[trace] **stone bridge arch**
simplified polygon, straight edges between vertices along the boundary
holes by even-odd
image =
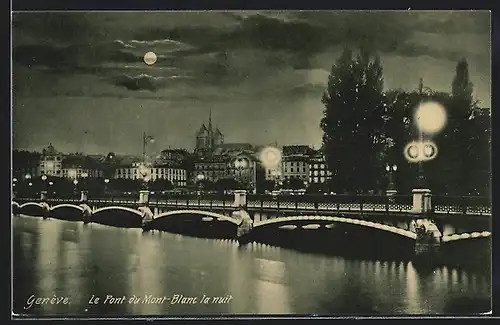
[[[141,228],[142,224],[143,214],[139,211],[135,209],[127,207],[117,206],[109,206],[105,207],[99,208],[93,211],[89,221],[95,223],[118,227],[129,228]]]
[[[83,211],[83,208],[80,206],[72,204],[59,204],[50,208],[51,211],[61,208],[71,208],[78,209],[80,212]]]
[[[488,231],[484,231],[482,232],[463,233],[461,234],[446,235],[442,237],[441,241],[442,243],[446,243],[460,241],[471,239],[489,238],[492,234]]]
[[[233,218],[226,216],[222,214],[206,211],[196,210],[176,210],[172,211],[164,212],[155,217],[154,220],[157,220],[163,218],[167,218],[178,215],[187,214],[204,216],[213,218],[219,220],[227,221],[236,225],[238,225],[238,221]]]
[[[18,207],[21,208],[23,208],[29,206],[36,206],[40,208],[43,208],[44,207],[42,203],[34,202],[27,202],[22,204]]]
[[[64,220],[75,221],[81,221],[83,216],[83,207],[73,204],[63,203],[65,204],[58,204],[54,206],[49,209],[49,217],[51,218]]]
[[[266,227],[276,227],[285,226],[297,221],[309,221],[313,222],[326,223],[330,222],[357,225],[371,228],[385,231],[415,240],[417,235],[414,232],[400,228],[386,225],[370,221],[351,218],[332,216],[292,216],[288,217],[283,217],[261,221],[254,224],[253,230]]]

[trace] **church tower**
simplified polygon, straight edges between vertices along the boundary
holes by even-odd
[[[212,121],[211,107],[209,113],[209,118],[207,126],[203,124],[196,134],[196,140],[195,153],[201,155],[205,156],[210,155],[214,151],[216,147],[224,142],[224,137],[220,130],[217,128],[214,129]]]

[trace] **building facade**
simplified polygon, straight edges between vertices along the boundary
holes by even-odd
[[[174,186],[182,187],[186,186],[187,182],[187,175],[186,170],[175,165],[169,164],[155,164],[155,165],[146,167],[146,173],[148,176],[149,181],[155,181],[161,179],[170,181]],[[142,180],[143,178],[141,173],[143,168],[141,163],[135,163],[129,166],[121,166],[116,169],[115,172],[114,178],[119,179],[125,179]]]
[[[283,156],[282,161],[282,177],[284,181],[292,179],[299,179],[307,184],[309,181],[309,160],[311,156],[312,150],[309,146],[303,145],[297,145],[293,146],[283,146],[282,151]]]
[[[321,151],[317,151],[314,155],[311,156],[309,163],[309,184],[327,184],[331,178],[332,174],[328,169],[326,162],[325,156]]]
[[[49,176],[62,177],[62,168],[63,154],[56,151],[52,144],[49,144],[49,146],[42,150],[42,154],[40,158],[39,167],[39,171],[40,175],[45,175]]]
[[[240,144],[227,144],[216,149],[215,154],[209,157],[201,157],[194,162],[194,168],[191,180],[195,183],[201,179],[216,183],[221,180],[226,179],[233,179],[247,189],[255,191],[257,182],[259,164],[258,163],[255,152],[251,150],[241,150]],[[245,144],[243,147],[248,148]]]

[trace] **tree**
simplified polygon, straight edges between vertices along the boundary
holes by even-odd
[[[489,150],[482,154],[479,153],[481,146],[481,142],[488,141],[478,138],[478,132],[485,128],[481,126],[481,122],[475,118],[478,115],[479,109],[476,102],[473,97],[473,85],[469,78],[468,64],[466,59],[462,59],[457,62],[455,74],[452,83],[452,93],[446,106],[447,116],[447,123],[443,131],[436,137],[439,147],[439,156],[436,162],[441,172],[440,176],[446,183],[443,187],[443,191],[450,194],[459,195],[467,195],[472,192],[476,191],[477,168],[484,168],[478,161],[479,156],[484,160],[485,156],[489,156]]]
[[[325,105],[324,116],[321,122],[321,127],[324,133],[323,142],[328,167],[333,172],[331,188],[338,192],[348,191],[353,192],[369,190],[380,186],[379,181],[383,166],[378,153],[384,148],[383,134],[384,116],[383,70],[378,56],[361,49],[358,55],[355,59],[351,50],[345,49],[336,63],[332,66],[328,81],[328,86],[321,101]]]
[[[166,179],[162,179],[160,178],[151,182],[149,188],[154,191],[165,191],[173,189],[174,187],[171,181]]]
[[[232,190],[240,188],[241,186],[235,179],[231,178],[225,178],[217,180],[214,186],[216,190],[221,191],[228,190]]]
[[[284,186],[284,188],[295,190],[297,190],[301,189],[305,187],[304,182],[304,181],[299,178],[294,177],[285,181]]]
[[[264,193],[267,191],[272,191],[275,187],[275,181],[273,180],[269,180],[261,180],[258,185],[258,189],[260,193]]]

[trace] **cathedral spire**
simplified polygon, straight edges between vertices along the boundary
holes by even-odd
[[[212,113],[211,115],[212,110],[210,107],[209,114],[209,119],[208,128],[210,132],[212,129]]]

